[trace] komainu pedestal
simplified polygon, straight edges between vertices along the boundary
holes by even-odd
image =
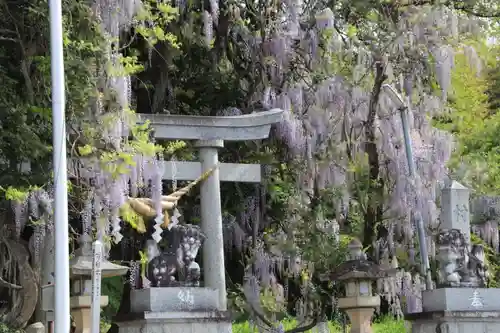
[[[500,332],[500,289],[496,288],[442,288],[423,292],[423,312],[419,313],[406,314],[405,319],[411,321],[412,329],[412,333],[489,333]]]
[[[218,311],[219,304],[217,290],[208,288],[170,287],[151,288],[131,291],[131,313],[115,319],[119,329],[119,333],[202,333],[232,333],[232,328],[231,320],[227,312]]]
[[[439,278],[437,289],[424,291],[422,295],[423,309],[421,313],[406,314],[405,319],[411,321],[412,333],[487,333],[500,332],[500,288],[485,288],[487,281],[487,270],[485,265],[483,248],[478,245],[470,246],[462,232],[457,229],[445,229],[440,232],[437,241],[438,248]]]

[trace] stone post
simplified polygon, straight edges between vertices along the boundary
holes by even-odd
[[[96,333],[91,331],[92,282],[91,278],[93,269],[93,263],[92,240],[89,235],[84,234],[79,238],[80,248],[75,252],[75,257],[70,260],[71,292],[70,305],[71,313],[75,326],[75,333]],[[101,264],[101,277],[109,277],[125,275],[128,271],[128,267],[118,265],[111,263],[104,259]],[[99,301],[101,308],[107,306],[109,301],[108,296],[100,296]]]
[[[464,235],[469,245],[470,243],[470,223],[469,200],[469,189],[454,180],[446,183],[442,191],[441,202],[441,216],[440,223],[441,221],[440,230],[447,230],[456,229],[461,231]]]
[[[227,310],[226,290],[224,256],[223,232],[221,206],[220,185],[219,171],[217,167],[205,181],[201,183],[201,223],[202,231],[206,237],[203,249],[203,257],[204,279],[205,287],[217,289],[219,294],[219,310],[223,311]],[[199,156],[202,167],[202,172],[206,172],[218,165],[218,149],[223,147],[223,140],[201,140],[196,142],[196,145],[199,149]]]

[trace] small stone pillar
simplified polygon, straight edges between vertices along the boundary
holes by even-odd
[[[440,226],[440,230],[445,230],[458,229],[464,236],[466,241],[470,246],[470,234],[471,230],[470,215],[470,206],[469,202],[470,192],[468,188],[455,181],[447,181],[441,192],[441,207]]]
[[[349,317],[351,324],[351,333],[372,333],[371,320],[375,309],[380,306],[380,296],[373,296],[372,285],[375,280],[395,274],[397,270],[387,267],[383,267],[367,260],[365,255],[362,250],[362,245],[359,240],[354,239],[348,244],[349,252],[349,260],[337,267],[334,272],[327,277],[328,280],[345,281],[345,297],[338,300],[338,307],[346,312]]]
[[[93,259],[92,255],[91,240],[90,236],[83,234],[80,239],[80,248],[76,251],[76,255],[70,262],[71,288],[71,296],[70,301],[71,313],[74,323],[75,329],[75,333],[91,333],[91,314],[92,292],[92,265]],[[102,277],[110,277],[123,275],[127,273],[128,267],[117,265],[106,260],[101,263],[102,271]],[[100,306],[104,307],[108,305],[108,296],[101,296],[100,301]]]

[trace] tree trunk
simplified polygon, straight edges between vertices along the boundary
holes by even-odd
[[[371,245],[376,235],[382,232],[381,228],[377,228],[377,224],[382,220],[383,210],[384,183],[380,176],[380,169],[378,149],[376,143],[376,126],[375,122],[378,108],[378,103],[382,85],[386,78],[384,73],[385,67],[381,60],[376,64],[375,81],[371,95],[369,109],[369,114],[365,126],[365,151],[368,157],[369,167],[369,176],[368,197],[367,206],[364,215],[364,224],[363,245],[365,248]]]

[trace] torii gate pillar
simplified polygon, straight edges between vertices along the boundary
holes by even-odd
[[[220,184],[219,169],[215,168],[211,174],[205,181],[201,183],[200,191],[201,203],[201,224],[202,230],[209,241],[205,242],[203,251],[204,273],[204,281],[206,287],[217,289],[219,294],[219,310],[223,311],[227,310],[226,283],[225,278],[224,255],[223,231],[221,205]],[[202,167],[202,173],[206,172],[215,167],[218,163],[218,149],[223,147],[223,140],[200,140],[195,144],[199,149],[199,156]]]

